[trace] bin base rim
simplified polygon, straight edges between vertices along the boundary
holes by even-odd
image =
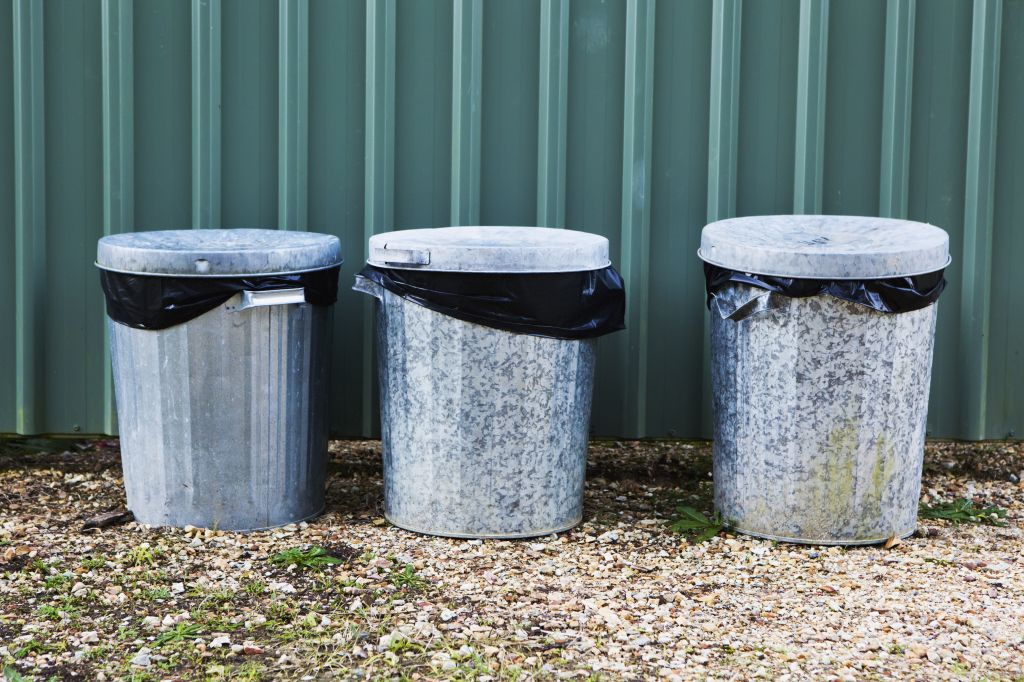
[[[214,530],[220,531],[234,533],[248,533],[257,532],[279,528],[289,525],[309,521],[322,515],[326,510],[326,503],[315,512],[308,515],[281,523],[265,526],[246,528],[234,528],[218,527]],[[190,525],[203,530],[213,530],[212,528],[205,526],[197,526],[191,523],[180,524],[166,523],[149,523],[136,517],[135,522],[144,525],[148,525],[154,528],[176,528],[181,529],[186,526]],[[129,509],[134,515],[135,512]]]
[[[839,540],[798,538],[764,533],[746,530],[739,527],[726,524],[724,527],[730,531],[757,538],[794,544],[830,546],[864,546],[880,544],[887,542],[891,536],[874,539],[856,540]],[[916,530],[916,524],[910,531],[898,536],[901,540],[910,537]]]
[[[464,533],[456,531],[433,530],[421,528],[402,522],[398,522],[385,512],[384,517],[389,523],[398,528],[408,531],[426,535],[463,539],[524,539],[540,537],[563,532],[570,530],[579,524],[582,520],[582,513],[569,523],[551,528],[519,533]]]

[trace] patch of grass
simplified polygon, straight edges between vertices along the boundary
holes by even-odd
[[[113,650],[107,645],[99,644],[92,647],[82,654],[82,657],[86,660],[99,660],[105,658]]]
[[[47,576],[44,580],[44,589],[51,590],[57,589],[71,582],[73,576],[69,573],[59,573]]]
[[[950,664],[951,672],[955,675],[959,677],[965,676],[970,673],[970,667],[962,663],[958,662],[954,662]]]
[[[722,530],[724,526],[723,520],[716,514],[710,519],[702,513],[690,506],[681,506],[677,507],[678,516],[668,527],[675,532],[685,534],[692,543],[700,543],[708,541]]]
[[[942,566],[948,566],[953,564],[953,562],[949,560],[937,557],[925,557],[923,560],[928,563],[931,563]]]
[[[895,655],[903,655],[905,652],[905,648],[901,645],[897,643],[892,643],[888,648],[888,653]]]
[[[11,666],[5,666],[3,669],[3,677],[6,682],[29,682],[29,678],[22,676],[16,669]]]
[[[65,618],[72,620],[76,619],[79,614],[79,610],[74,608],[59,608],[49,604],[45,604],[38,607],[37,611],[40,615],[49,620],[59,621]]]
[[[254,682],[263,679],[263,666],[257,662],[253,661],[249,661],[229,671],[229,679],[238,680],[244,682]]]
[[[273,621],[280,623],[290,623],[296,614],[296,610],[286,602],[282,600],[274,600],[269,606],[266,614],[268,622]]]
[[[118,630],[117,635],[118,639],[124,641],[137,639],[139,635],[138,630],[125,626],[121,626]]]
[[[229,603],[235,598],[235,594],[229,590],[223,589],[210,592],[207,596],[208,599],[219,604]]]
[[[146,600],[164,600],[172,598],[172,594],[166,587],[159,587],[157,588],[149,588],[144,591],[143,595]]]
[[[1006,518],[1007,514],[1006,510],[996,506],[976,507],[972,499],[961,498],[954,501],[922,506],[919,511],[919,518],[933,520],[945,520],[957,525],[964,523],[1002,527],[1008,525],[1001,520]]]
[[[393,571],[389,577],[390,582],[396,587],[400,589],[412,591],[419,591],[423,589],[427,586],[426,580],[416,574],[414,566],[410,564],[406,564],[401,571]]]
[[[101,555],[93,557],[88,557],[82,561],[82,567],[87,570],[94,570],[103,568],[106,566],[107,560],[105,556]]]
[[[179,623],[173,628],[159,634],[153,641],[154,646],[160,647],[194,638],[203,632],[203,627],[194,623]]]
[[[210,632],[233,632],[243,627],[243,623],[235,622],[225,618],[219,617],[213,617],[204,619],[203,624],[206,630]]]
[[[324,566],[342,564],[342,560],[328,554],[323,548],[314,546],[306,550],[298,548],[293,548],[277,553],[269,559],[272,564],[283,567],[294,565],[306,569],[315,568],[319,569]]]
[[[66,594],[57,595],[56,600],[60,605],[61,609],[68,612],[73,611],[78,611],[83,607],[90,603],[96,603],[99,599],[99,594],[94,590],[89,590],[78,595]]]
[[[407,652],[421,653],[425,650],[423,646],[403,637],[399,637],[392,640],[388,645],[387,649],[397,655],[401,655]]]
[[[38,640],[34,638],[28,641],[21,647],[13,652],[12,657],[17,660],[25,657],[32,653],[40,654],[59,650],[63,647],[57,647]]]
[[[125,556],[124,563],[132,566],[155,565],[157,558],[161,553],[159,549],[151,547],[148,543],[143,543],[131,549]]]
[[[253,596],[258,596],[264,594],[266,591],[266,584],[261,580],[255,580],[249,581],[244,584],[243,588],[246,593]]]
[[[207,667],[205,672],[208,680],[236,680],[240,682],[255,682],[264,679],[264,671],[262,666],[258,662],[250,661],[234,667],[220,663]]]

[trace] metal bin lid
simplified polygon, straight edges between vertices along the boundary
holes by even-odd
[[[905,220],[871,217],[820,215],[777,215],[736,218],[713,222],[703,229],[699,257],[708,263],[739,272],[790,278],[849,280],[903,277],[935,272],[946,267],[950,261],[947,232],[932,225]]]
[[[262,229],[197,229],[123,233],[100,238],[97,248],[97,266],[103,269],[132,274],[207,277],[251,276],[307,272],[336,266],[342,262],[339,239],[335,236],[317,233]]]
[[[608,241],[605,237],[575,230],[538,227],[464,226],[394,231],[375,235],[370,238],[368,263],[377,267],[451,272],[512,273],[574,272],[601,269],[610,265]]]

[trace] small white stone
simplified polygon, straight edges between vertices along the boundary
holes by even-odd
[[[131,660],[131,665],[141,667],[149,667],[151,664],[150,650],[146,648],[142,648]]]
[[[448,609],[441,610],[440,617],[443,622],[448,622],[452,620],[456,617],[456,613]]]
[[[220,648],[226,646],[230,644],[230,638],[226,636],[215,637],[210,643],[209,646],[211,648]]]
[[[80,633],[79,638],[82,643],[95,643],[99,641],[98,632],[96,631],[87,631]]]
[[[296,588],[289,583],[285,582],[271,582],[268,588],[272,591],[284,593],[296,593]]]

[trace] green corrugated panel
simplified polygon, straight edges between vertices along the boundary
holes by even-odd
[[[708,435],[707,342],[701,266],[694,254],[704,222],[729,215],[816,211],[904,216],[948,229],[954,258],[939,317],[929,429],[936,436],[999,438],[1019,434],[1024,423],[1024,326],[1021,322],[1024,196],[1024,0],[660,0],[531,0],[522,2],[371,0],[64,0],[15,0],[0,19],[0,107],[0,288],[0,411],[0,433],[93,433],[115,431],[102,305],[92,254],[98,236],[129,230],[223,226],[318,230],[340,236],[346,257],[334,326],[332,426],[338,436],[377,433],[370,304],[346,287],[364,259],[367,236],[390,229],[465,223],[563,225],[606,235],[629,287],[629,331],[601,341],[592,430],[599,435],[688,437]]]
[[[14,104],[13,93],[8,74],[14,75],[13,54],[12,49],[0,49],[0,138],[0,290],[7,293],[0,296],[0,374],[0,432],[14,432],[17,428],[16,418],[18,401],[16,397],[16,328],[14,322],[16,318],[15,239],[15,216],[14,181],[15,175],[13,123]],[[12,46],[12,12],[0,10],[0,45]]]
[[[988,372],[990,379],[985,435],[996,437],[1004,435],[1018,438],[1022,437],[1021,407],[1024,403],[1024,319],[1016,312],[1024,309],[1024,287],[1020,286],[1021,272],[1020,260],[1024,250],[1024,184],[1024,128],[1020,123],[1024,116],[1024,1],[1005,2],[1003,10],[997,130],[998,150],[996,155],[994,187],[995,197],[992,244],[992,307]]]

